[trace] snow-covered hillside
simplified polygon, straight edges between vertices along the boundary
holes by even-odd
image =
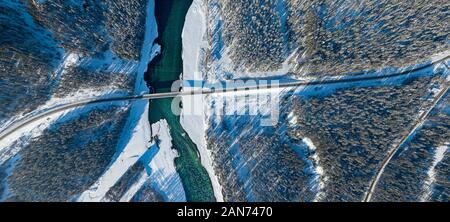
[[[161,48],[153,43],[157,35],[157,26],[154,15],[154,0],[129,1],[113,0],[98,2],[84,1],[36,1],[32,0],[8,1],[0,2],[0,10],[5,13],[0,16],[0,23],[7,34],[0,37],[0,61],[0,85],[3,89],[0,95],[0,101],[7,108],[0,111],[0,129],[4,129],[15,121],[60,105],[88,98],[108,98],[113,96],[138,95],[149,91],[144,80],[147,65]],[[170,140],[167,136],[168,125],[160,122],[157,133],[161,141],[161,146],[153,140],[148,119],[148,101],[116,102],[75,108],[40,119],[15,132],[0,142],[0,200],[39,201],[119,201],[121,197],[108,199],[111,193],[116,193],[117,187],[122,187],[125,200],[131,200],[138,191],[142,197],[156,192],[161,201],[176,201],[185,200],[183,189],[174,167],[175,154],[171,154]],[[131,171],[136,171],[138,161],[149,168],[139,170],[142,184],[133,184],[123,187],[121,178],[129,176]],[[154,158],[144,158],[148,152],[153,152]],[[51,181],[46,190],[44,181]]]

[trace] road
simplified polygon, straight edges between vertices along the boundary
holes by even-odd
[[[23,128],[32,123],[56,113],[65,111],[74,108],[93,104],[97,104],[121,101],[151,100],[177,97],[182,96],[202,95],[249,91],[256,91],[260,89],[284,89],[293,87],[323,85],[341,83],[348,83],[391,78],[405,75],[425,69],[436,64],[441,63],[448,67],[443,61],[449,60],[449,56],[423,66],[392,74],[373,76],[361,76],[338,79],[325,79],[306,81],[301,81],[283,82],[276,85],[254,85],[239,87],[219,89],[204,88],[204,89],[185,91],[162,93],[147,94],[132,96],[123,96],[99,99],[95,98],[82,100],[66,104],[59,105],[37,113],[27,116],[12,123],[4,127],[0,132],[0,142],[7,137],[16,131]],[[402,138],[400,142],[390,150],[387,157],[385,158],[377,172],[375,179],[371,181],[370,187],[363,200],[370,201],[377,184],[386,167],[392,158],[399,149],[415,131],[426,119],[435,106],[443,97],[449,89],[449,84],[447,81],[444,89],[438,94],[429,110],[428,110],[421,115],[416,123],[408,132],[410,133]]]
[[[0,132],[0,141],[1,141],[16,131],[34,122],[53,114],[74,108],[92,104],[97,104],[120,101],[149,100],[168,98],[183,96],[200,95],[215,94],[236,92],[245,91],[252,91],[262,89],[275,89],[295,87],[306,86],[312,86],[342,83],[348,83],[365,81],[386,79],[410,74],[430,67],[436,64],[441,63],[450,59],[450,55],[437,60],[425,65],[395,73],[383,75],[358,76],[338,79],[331,79],[327,78],[316,80],[302,81],[282,82],[277,85],[272,86],[270,85],[258,85],[219,89],[206,88],[197,90],[175,92],[148,94],[129,96],[124,96],[98,99],[96,98],[82,100],[66,104],[56,106],[41,112],[36,113],[18,120],[2,128]]]

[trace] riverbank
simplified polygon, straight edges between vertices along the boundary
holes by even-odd
[[[200,68],[205,65],[205,50],[208,44],[205,38],[207,33],[206,14],[206,6],[202,4],[202,0],[194,0],[186,16],[185,23],[182,34],[183,48],[182,56],[183,58],[183,80],[204,82],[203,73]],[[211,180],[216,201],[223,202],[222,188],[214,171],[213,166],[212,156],[210,152],[207,148],[206,133],[207,125],[204,107],[205,109],[206,95],[195,95],[197,96],[185,97],[182,98],[183,107],[180,120],[182,126],[196,145],[201,157],[201,163],[208,173]],[[184,90],[189,90],[185,85]]]

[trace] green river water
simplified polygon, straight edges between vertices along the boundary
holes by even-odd
[[[179,79],[183,67],[182,58],[182,40],[181,36],[187,11],[192,3],[192,0],[155,0],[155,14],[158,27],[159,38],[155,41],[162,46],[161,54],[158,56],[149,64],[148,71],[145,76],[147,82],[154,90],[154,92],[170,92],[170,83]],[[178,151],[179,157],[175,159],[176,168],[181,178],[186,195],[188,201],[215,201],[212,187],[210,179],[206,171],[201,164],[196,145],[192,141],[184,130],[181,125],[179,116],[173,114],[171,110],[172,99],[162,99],[150,101],[149,116],[150,124],[155,123],[164,118],[169,124],[173,147]]]

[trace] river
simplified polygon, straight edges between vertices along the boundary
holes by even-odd
[[[156,57],[149,65],[147,73],[145,75],[145,79],[154,92],[166,92],[170,91],[170,83],[179,79],[183,69],[182,52],[182,40],[181,36],[187,12],[193,0],[155,0],[155,15],[158,26],[159,37],[156,41],[162,48],[161,54]],[[171,110],[172,99],[162,99],[150,101],[149,114],[150,125],[162,119],[166,120],[170,127],[170,132],[172,139],[173,148],[178,151],[179,157],[175,159],[175,164],[178,172],[181,178],[186,195],[187,201],[215,201],[213,190],[210,179],[200,160],[196,145],[192,141],[184,130],[181,125],[179,116],[173,114]]]

